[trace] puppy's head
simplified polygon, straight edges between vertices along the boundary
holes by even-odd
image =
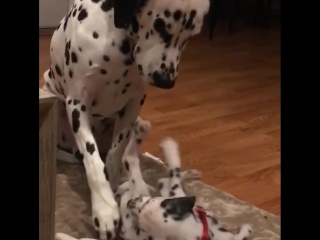
[[[203,24],[203,20],[209,9],[209,0],[114,0],[115,22],[115,27],[127,29],[128,33],[135,41],[133,56],[138,67],[141,75],[149,84],[160,88],[167,89],[174,87],[176,79],[178,75],[178,67],[182,52],[185,48],[187,41],[193,36],[199,33]]]
[[[153,198],[145,196],[140,196],[140,197],[128,201],[127,206],[130,211],[136,215],[137,215],[141,228],[145,230],[147,234],[152,236],[161,238],[172,237],[176,237],[183,236],[184,232],[184,227],[181,223],[193,215],[193,208],[195,204],[196,198],[193,196],[184,197],[167,199],[161,197],[157,197]]]

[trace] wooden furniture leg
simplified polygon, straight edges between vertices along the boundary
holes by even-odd
[[[54,240],[55,230],[55,209],[56,187],[56,155],[57,133],[57,97],[41,89],[39,89],[39,240]]]

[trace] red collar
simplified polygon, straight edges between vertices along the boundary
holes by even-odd
[[[195,206],[195,211],[197,212],[200,219],[202,223],[203,227],[201,240],[209,240],[209,233],[208,224],[205,211],[204,211],[202,207],[198,206]]]

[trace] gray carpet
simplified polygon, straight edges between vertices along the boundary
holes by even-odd
[[[248,223],[253,226],[255,240],[276,240],[280,239],[280,217],[274,215],[257,208],[250,204],[240,200],[229,194],[219,190],[200,181],[193,181],[185,184],[185,188],[188,194],[197,196],[197,200],[198,204],[209,210],[214,212],[225,225],[228,230],[236,231],[241,224]],[[92,227],[91,215],[90,196],[89,189],[87,183],[84,166],[82,166],[58,161],[57,176],[57,191],[56,214],[56,232],[60,232],[65,233],[77,238],[81,238],[88,237],[97,238],[97,234]],[[146,156],[141,156],[141,167],[145,181],[152,186],[156,186],[157,180],[166,175],[165,168],[161,162]]]

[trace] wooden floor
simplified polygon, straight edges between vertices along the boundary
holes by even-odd
[[[158,144],[163,137],[172,136],[180,142],[180,146],[184,168],[195,168],[202,171],[204,182],[238,197],[272,213],[280,215],[280,27],[270,30],[256,29],[245,27],[240,28],[232,35],[228,34],[225,27],[218,26],[213,43],[209,41],[206,34],[202,34],[189,42],[182,59],[178,81],[175,88],[169,91],[150,88],[141,116],[152,121],[153,129],[148,141],[143,144],[143,149],[157,156],[161,156],[159,151]],[[42,87],[42,75],[49,65],[49,52],[50,36],[40,36],[40,58],[39,83]]]

